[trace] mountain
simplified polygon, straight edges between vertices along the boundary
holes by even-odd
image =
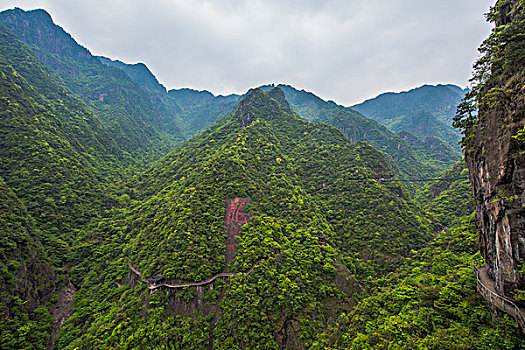
[[[67,33],[60,27],[54,24],[49,14],[43,10],[24,11],[18,8],[12,10],[7,10],[0,13],[0,21],[21,40],[27,44],[55,79],[72,91],[77,97],[85,102],[116,140],[120,148],[137,159],[157,156],[164,153],[183,138],[180,130],[169,113],[154,103],[146,92],[120,69],[105,65],[85,48],[81,46]]]
[[[167,93],[166,89],[157,79],[145,64],[141,63],[131,64],[127,64],[121,61],[117,60],[112,60],[108,58],[101,56],[97,56],[101,63],[107,66],[118,68],[126,73],[127,76],[136,83],[142,88],[146,91],[154,93]]]
[[[359,113],[351,109],[340,106],[331,101],[325,101],[311,93],[285,85],[279,85],[290,102],[291,107],[304,118],[311,121],[326,123],[337,127],[342,130],[351,141],[365,141],[389,155],[389,161],[394,170],[403,177],[411,176],[416,177],[435,177],[459,159],[459,152],[448,146],[439,139],[435,137],[426,138],[422,141],[413,141],[417,137],[409,136],[412,142],[408,144],[402,135],[398,136],[390,132],[382,126],[364,117]],[[190,89],[171,90],[166,94],[165,89],[156,79],[146,66],[142,64],[128,64],[99,56],[100,61],[106,65],[120,69],[149,94],[151,100],[175,120],[180,127],[185,137],[189,137],[211,125],[222,115],[230,113],[242,97],[238,95],[216,96],[207,91],[197,91]],[[407,185],[413,190],[417,187],[415,183]],[[267,91],[272,87],[264,86],[260,88]]]
[[[5,349],[26,348],[45,349],[48,343],[50,333],[53,328],[53,319],[48,309],[44,306],[49,300],[56,287],[57,279],[55,272],[45,250],[39,242],[39,232],[25,207],[0,177],[0,269],[1,273],[0,294],[0,329],[2,329],[2,336],[0,340],[0,347]]]
[[[254,88],[247,94],[232,113],[202,133],[183,143],[134,181],[135,205],[117,212],[81,237],[76,259],[83,262],[72,271],[75,284],[81,286],[72,318],[64,326],[59,342],[60,348],[91,347],[154,347],[163,344],[176,348],[194,347],[199,348],[303,348],[312,345],[317,334],[335,321],[341,312],[349,311],[360,288],[354,277],[389,270],[412,249],[423,246],[431,237],[427,219],[417,210],[409,196],[398,183],[375,181],[378,176],[386,177],[391,172],[382,154],[365,143],[352,143],[339,131],[331,126],[304,121],[291,110],[281,90],[275,89],[266,93]],[[149,280],[172,285],[203,282],[200,286],[178,289],[174,287],[157,287],[157,282],[149,283],[156,293],[152,295],[143,281]]]
[[[415,250],[390,274],[377,279],[370,288],[373,292],[363,297],[351,311],[338,319],[337,323],[323,331],[313,349],[363,348],[367,349],[388,348],[395,344],[409,344],[410,348],[456,349],[461,348],[521,348],[524,344],[519,328],[508,318],[494,318],[493,310],[477,291],[478,285],[472,266],[480,266],[484,263],[479,250],[479,237],[475,224],[474,204],[468,179],[436,181],[425,186],[418,199],[432,220],[436,235],[423,249]],[[443,178],[452,179],[469,172],[464,161],[460,161],[444,173]]]
[[[385,154],[390,165],[396,174],[403,178],[434,178],[438,176],[460,158],[460,153],[437,137],[428,137],[423,141],[408,132],[393,133],[377,122],[366,117],[353,109],[338,105],[331,101],[325,101],[312,93],[302,90],[298,90],[290,86],[281,84],[277,86],[282,89],[293,110],[297,112],[305,119],[334,126],[340,130],[351,142],[367,142]],[[420,184],[414,183],[404,183],[411,191],[415,191]],[[264,86],[262,90],[268,90],[273,86]]]
[[[459,159],[459,152],[436,137],[429,136],[420,141],[417,137],[403,133],[397,136],[381,125],[370,120],[355,110],[338,105],[331,101],[325,101],[312,93],[296,89],[288,85],[281,84],[277,86],[283,90],[286,98],[290,103],[291,108],[307,120],[337,126],[352,142],[365,141],[389,155],[389,161],[394,170],[403,177],[435,177]],[[241,97],[240,95],[216,96],[207,91],[197,91],[189,89],[170,90],[168,94],[170,98],[164,96],[164,87],[158,83],[151,72],[143,65],[130,65],[104,58],[99,58],[106,64],[120,68],[136,82],[149,91],[156,91],[157,98],[162,99],[167,106],[176,106],[172,109],[172,114],[181,116],[179,125],[188,137],[204,129],[215,122],[220,116],[229,113],[236,105]],[[269,91],[274,85],[260,86],[263,91]],[[415,191],[416,185],[407,185]]]
[[[53,78],[25,44],[14,37],[4,26],[0,24],[0,83],[2,93],[0,111],[0,175],[25,205],[43,233],[42,242],[56,259],[58,266],[67,253],[67,246],[78,229],[104,210],[107,204],[113,201],[105,188],[108,182],[115,180],[126,156],[102,125],[85,104],[76,98]]]
[[[477,242],[477,234],[472,215],[460,219],[450,227],[444,230],[426,247],[416,252],[399,267],[398,271],[385,277],[377,284],[373,294],[363,299],[348,313],[340,317],[335,325],[325,329],[311,349],[377,349],[390,348],[397,344],[402,348],[421,349],[429,348],[440,349],[503,349],[507,348],[518,349],[523,347],[524,343],[522,334],[509,318],[495,318],[491,309],[476,290],[476,279],[471,267],[482,263]]]
[[[123,149],[137,157],[147,154],[159,154],[182,139],[189,137],[211,125],[219,117],[230,112],[241,98],[237,95],[215,96],[205,91],[201,92],[188,89],[172,90],[167,93],[165,89],[144,64],[128,64],[115,60],[92,56],[90,52],[76,43],[63,29],[53,24],[49,15],[44,10],[26,11],[16,9],[2,12],[0,20],[20,38],[30,45],[37,55],[56,76],[63,83],[87,103],[112,134]],[[364,140],[387,153],[394,159],[401,160],[400,153],[412,153],[397,149],[406,147],[398,137],[387,145],[380,145],[385,139],[385,130],[374,131],[381,138],[368,137],[369,125],[355,129],[356,124],[371,124],[367,121],[354,121],[364,118],[354,110],[337,105],[331,101],[327,102],[308,92],[298,91],[290,86],[280,85],[294,110],[310,121],[321,122],[336,125],[333,119],[335,114],[345,111],[346,119],[350,119],[354,133],[353,141]],[[432,149],[438,140],[428,141],[423,137],[420,145],[427,146],[424,150],[400,167],[402,175],[408,174],[429,175],[442,171],[459,158],[455,152],[441,145],[439,154]],[[415,165],[417,157],[431,158],[424,166]],[[349,127],[343,123],[338,128]],[[396,138],[391,135],[386,135],[390,139]],[[378,124],[373,129],[382,128]],[[417,169],[425,169],[422,173]],[[337,122],[341,124],[340,116]]]
[[[374,98],[351,107],[366,116],[386,126],[394,132],[407,131],[423,140],[430,136],[437,136],[456,149],[459,149],[458,143],[461,135],[452,127],[452,121],[458,105],[468,89],[464,90],[457,86],[450,85],[426,85],[407,91],[399,93],[384,93]]]
[[[355,348],[516,349],[524,347],[518,325],[509,317],[497,317],[495,310],[502,305],[522,305],[524,292],[520,272],[524,137],[523,114],[523,8],[513,1],[499,1],[488,16],[499,25],[484,47],[489,53],[475,67],[485,80],[462,100],[454,124],[462,128],[472,190],[465,178],[467,171],[456,150],[438,136],[419,137],[405,130],[394,132],[356,111],[286,85],[257,87],[243,95],[219,96],[189,89],[165,90],[145,64],[131,64],[94,56],[53,23],[45,11],[8,10],[0,18],[0,42],[0,348],[115,349],[175,348],[180,349],[316,349]],[[479,294],[488,278],[496,287],[486,301]],[[480,228],[479,239],[474,226],[474,216]],[[475,96],[480,114],[472,103]]]
[[[69,267],[73,264],[71,249],[79,231],[104,215],[106,210],[120,204],[117,187],[124,171],[130,163],[129,158],[86,104],[77,98],[53,77],[27,46],[0,23],[0,205],[2,209],[0,220],[0,267],[1,271],[0,306],[2,314],[0,348],[31,348],[44,349],[54,341],[61,324],[68,316],[74,287],[68,284]]]
[[[118,145],[125,151],[131,154],[133,158],[156,157],[166,152],[174,145],[211,125],[221,115],[231,111],[239,96],[218,96],[210,99],[196,91],[187,89],[167,91],[143,63],[131,64],[92,55],[89,50],[81,46],[67,33],[60,27],[54,24],[49,14],[43,10],[24,11],[17,8],[0,13],[0,22],[30,47],[58,81],[62,83],[87,104],[117,141]]]
[[[216,121],[219,117],[232,111],[236,103],[240,100],[241,96],[237,95],[221,96],[216,96],[207,91],[198,91],[186,88],[180,89],[174,89],[167,91],[165,87],[159,83],[155,77],[147,67],[143,63],[133,64],[128,64],[117,60],[113,60],[103,57],[98,57],[101,62],[109,66],[119,68],[150,95],[150,99],[156,105],[161,106],[165,109],[165,113],[171,115],[176,123],[182,131],[184,137],[188,138],[205,129]]]
[[[434,231],[438,232],[446,228],[452,227],[456,220],[469,216],[474,212],[474,204],[471,187],[468,178],[468,169],[464,159],[456,163],[441,175],[442,180],[428,183],[422,190],[417,193],[416,200],[422,205],[425,212],[429,214],[436,226]]]
[[[226,96],[220,95],[216,96],[207,91],[198,91],[191,89],[184,88],[182,89],[173,89],[168,91],[169,97],[177,103],[182,109],[182,117],[188,125],[185,129],[187,135],[193,135],[205,129],[214,123],[220,117],[231,112],[242,97],[234,94]]]

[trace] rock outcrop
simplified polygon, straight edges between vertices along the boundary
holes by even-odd
[[[491,110],[488,114],[483,114],[472,141],[467,149],[466,158],[470,171],[470,179],[476,201],[476,215],[478,226],[481,231],[481,251],[489,268],[489,274],[495,279],[497,291],[503,294],[505,287],[515,289],[521,281],[522,287],[525,280],[517,273],[524,261],[525,253],[525,144],[512,138],[524,124],[525,119],[524,111],[512,111],[504,107]],[[521,106],[525,105],[523,93],[520,99]]]
[[[465,156],[470,172],[470,180],[476,201],[476,219],[480,232],[481,252],[485,259],[489,275],[494,279],[497,292],[502,295],[513,296],[517,289],[525,290],[525,141],[516,136],[525,126],[525,78],[523,61],[513,61],[515,55],[519,53],[512,49],[512,57],[503,49],[490,57],[493,62],[491,67],[492,75],[481,87],[477,97],[479,108],[477,123],[467,131]],[[499,15],[506,21],[495,19],[496,27],[508,23],[510,11],[500,9]],[[518,1],[508,1],[504,4],[513,8],[516,15],[524,16]],[[518,21],[514,29],[523,32],[523,25]],[[502,57],[506,64],[499,68]]]

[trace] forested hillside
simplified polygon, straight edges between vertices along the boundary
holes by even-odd
[[[319,340],[313,344],[312,349],[344,349],[348,348],[367,349],[407,348],[412,349],[522,349],[524,345],[522,335],[513,320],[508,316],[494,319],[485,301],[476,291],[476,278],[472,271],[473,265],[482,266],[483,260],[479,253],[477,233],[474,223],[473,214],[460,219],[451,227],[445,230],[426,247],[412,255],[396,271],[378,280],[370,296],[361,300],[351,312],[342,315],[335,325],[319,336]]]
[[[0,282],[0,349],[397,349],[525,349],[524,337],[510,317],[493,317],[487,303],[477,294],[474,267],[485,263],[479,251],[480,242],[474,226],[474,203],[466,166],[439,123],[449,122],[453,96],[464,91],[452,86],[423,87],[389,100],[393,108],[381,107],[380,114],[406,126],[420,117],[405,118],[410,111],[434,111],[428,125],[442,128],[443,135],[428,127],[423,134],[402,127],[397,133],[356,111],[287,85],[257,87],[242,95],[216,96],[209,92],[186,89],[167,90],[144,64],[130,64],[93,55],[53,22],[45,10],[24,11],[17,9],[0,12]],[[468,130],[478,122],[473,114],[456,116],[456,122]],[[523,140],[521,128],[511,136],[520,147]],[[522,75],[511,69],[516,83]],[[472,112],[467,100],[460,107]],[[399,120],[387,113],[403,113]]]
[[[159,83],[155,77],[144,64],[127,64],[117,60],[113,60],[103,57],[99,57],[102,63],[120,69],[147,92],[154,104],[164,109],[164,113],[171,115],[174,123],[180,127],[184,136],[188,138],[205,129],[216,121],[221,115],[230,113],[233,109],[236,103],[240,100],[241,96],[233,94],[228,96],[215,96],[211,93],[207,91],[198,91],[186,88],[180,89],[174,89],[167,91],[165,87]]]
[[[71,95],[69,91],[56,82],[26,46],[0,25],[0,47],[2,106],[0,113],[0,175],[27,207],[30,214],[37,222],[42,231],[42,240],[58,265],[67,253],[68,245],[80,227],[102,211],[110,201],[110,195],[102,184],[114,180],[120,164],[126,157],[115,141],[104,129],[98,120],[83,103]]]
[[[428,137],[421,140],[417,137],[407,132],[393,133],[384,126],[352,109],[338,105],[331,101],[325,101],[311,93],[302,90],[300,91],[288,85],[278,85],[282,89],[292,109],[308,120],[332,125],[339,129],[350,141],[355,142],[365,141],[385,154],[390,165],[398,176],[402,178],[432,178],[436,177],[460,158],[459,152],[439,138],[435,137]],[[419,187],[417,182],[404,184],[414,191]],[[269,89],[270,85],[262,88]]]
[[[0,282],[0,327],[1,331],[0,348],[5,349],[17,349],[26,348],[45,349],[53,326],[53,318],[44,304],[49,302],[59,283],[46,251],[39,241],[39,231],[24,206],[0,177]]]
[[[458,150],[459,146],[460,135],[452,126],[452,122],[455,115],[457,106],[468,91],[454,85],[426,85],[411,90],[399,93],[385,93],[352,107],[366,116],[386,126],[393,132],[406,131],[424,140],[430,136],[436,136],[447,142],[451,146]]]
[[[493,318],[491,310],[476,289],[476,278],[473,272],[473,265],[482,266],[484,262],[479,250],[479,237],[474,220],[474,204],[468,180],[459,179],[428,183],[418,197],[432,221],[436,236],[422,249],[412,251],[396,269],[373,280],[369,287],[369,293],[348,313],[342,315],[335,324],[321,334],[311,349],[344,349],[348,348],[369,349],[402,348],[419,349],[521,349],[525,346],[522,335],[511,317]],[[443,178],[451,178],[468,172],[463,161],[456,164],[444,174]]]
[[[55,76],[79,97],[86,102],[116,140],[121,148],[137,159],[148,155],[155,157],[165,152],[184,138],[188,138],[212,124],[222,115],[229,113],[240,99],[239,95],[215,96],[206,91],[200,92],[189,89],[166,90],[143,64],[132,65],[102,57],[95,57],[86,49],[78,44],[61,28],[55,25],[45,11],[25,11],[17,9],[4,12],[0,15],[0,20],[22,40],[33,48],[37,56]],[[449,166],[459,158],[458,152],[437,138],[417,140],[417,136],[393,134],[384,127],[364,117],[356,111],[325,101],[310,93],[299,91],[290,86],[280,85],[294,110],[307,120],[326,123],[338,127],[352,142],[365,141],[389,155],[390,166],[404,178],[409,174],[421,177],[434,177]],[[423,98],[440,99],[428,92]]]
[[[215,348],[253,347],[257,344],[269,347],[302,347],[311,345],[317,333],[353,304],[352,296],[360,290],[354,277],[384,273],[412,249],[423,246],[430,238],[430,222],[415,209],[408,195],[399,184],[377,182],[375,178],[389,174],[390,170],[381,154],[366,144],[351,143],[335,128],[303,121],[291,112],[281,90],[275,89],[266,94],[257,89],[251,91],[241,102],[237,110],[222,122],[182,145],[141,176],[134,191],[138,200],[131,209],[115,212],[115,218],[101,221],[97,230],[87,233],[78,249],[79,260],[84,261],[74,272],[75,282],[82,286],[78,302],[82,304],[66,327],[60,341],[61,347],[72,348],[82,343],[94,346],[104,337],[106,346],[130,347],[157,344],[172,331],[192,330],[183,336],[169,338],[170,345],[177,347],[192,346],[198,349],[212,341]],[[130,280],[128,262],[146,276],[158,274],[175,284],[179,281],[201,281],[223,271],[242,273],[254,267],[249,275],[241,275],[199,289],[163,289],[151,296],[145,284]],[[249,198],[247,212],[251,221],[236,238],[233,248],[226,245],[227,237],[224,228],[226,198]],[[159,306],[148,311],[149,317],[141,322],[141,299]],[[123,308],[133,321],[118,320],[116,311]],[[118,332],[104,326],[108,321],[108,317],[117,325]],[[235,249],[235,258],[229,263],[226,258],[229,249]],[[101,318],[93,307],[107,309],[106,317]],[[137,337],[148,329],[148,337]]]
[[[158,105],[154,100],[121,70],[104,65],[85,48],[76,43],[74,39],[60,27],[54,24],[49,14],[42,10],[24,11],[18,8],[0,13],[0,21],[21,40],[27,44],[56,80],[67,87],[78,98],[86,103],[115,139],[119,147],[125,152],[131,154],[135,163],[145,157],[156,157],[168,151],[170,147],[182,140],[182,134],[170,113],[165,111],[162,104]]]

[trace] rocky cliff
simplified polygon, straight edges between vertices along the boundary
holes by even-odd
[[[465,157],[469,167],[472,187],[476,202],[476,219],[480,232],[481,251],[486,261],[489,273],[496,283],[496,288],[499,293],[514,297],[519,289],[525,289],[525,158],[525,140],[519,136],[525,125],[525,63],[524,56],[525,11],[523,1],[498,1],[488,18],[496,23],[496,27],[491,36],[480,50],[484,55],[485,61],[480,60],[474,67],[477,72],[490,75],[480,77],[476,98],[479,110],[477,120],[467,127]]]

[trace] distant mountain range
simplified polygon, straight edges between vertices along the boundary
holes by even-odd
[[[127,64],[120,61],[91,55],[89,50],[77,44],[75,40],[60,27],[54,24],[49,14],[42,10],[26,11],[16,9],[1,12],[0,22],[32,48],[36,55],[55,77],[86,103],[114,137],[118,145],[134,157],[157,157],[176,144],[213,124],[220,116],[231,112],[242,96],[238,95],[214,96],[211,92],[188,89],[175,89],[168,91],[143,63]],[[457,133],[443,123],[449,121],[462,90],[453,86],[422,87],[404,94],[386,94],[357,106],[353,109],[338,105],[331,101],[325,101],[311,93],[285,85],[279,85],[294,110],[307,120],[326,123],[340,128],[352,141],[366,141],[399,160],[399,145],[402,141],[420,149],[420,157],[444,161],[449,165],[459,158],[459,153],[442,144],[436,137],[441,138],[457,150]],[[397,136],[389,133],[360,114],[356,110],[385,125],[395,132],[403,130],[413,135],[402,134]],[[406,113],[396,119],[395,128],[388,122],[401,112]],[[383,144],[386,139],[392,139],[391,145]],[[407,104],[406,111],[399,106]],[[412,173],[411,169],[404,173]]]
[[[352,108],[386,126],[393,132],[406,131],[422,139],[431,136],[439,137],[455,148],[459,149],[458,143],[461,137],[457,130],[452,127],[452,121],[456,111],[456,107],[468,90],[454,85],[425,85],[405,92],[395,93],[384,93],[374,98],[353,106]]]
[[[490,311],[481,298],[474,298],[476,284],[471,265],[478,262],[476,235],[472,227],[469,185],[458,149],[434,129],[449,123],[455,98],[465,91],[453,86],[427,86],[402,94],[385,94],[362,105],[407,127],[393,131],[360,112],[287,85],[253,87],[244,95],[216,96],[210,92],[187,89],[167,90],[143,63],[132,64],[93,55],[56,24],[46,11],[13,9],[0,13],[0,266],[0,349],[140,349],[161,348],[226,349],[387,348],[393,344],[412,344],[414,348],[490,348],[492,343],[515,344],[511,324],[490,324]]]

